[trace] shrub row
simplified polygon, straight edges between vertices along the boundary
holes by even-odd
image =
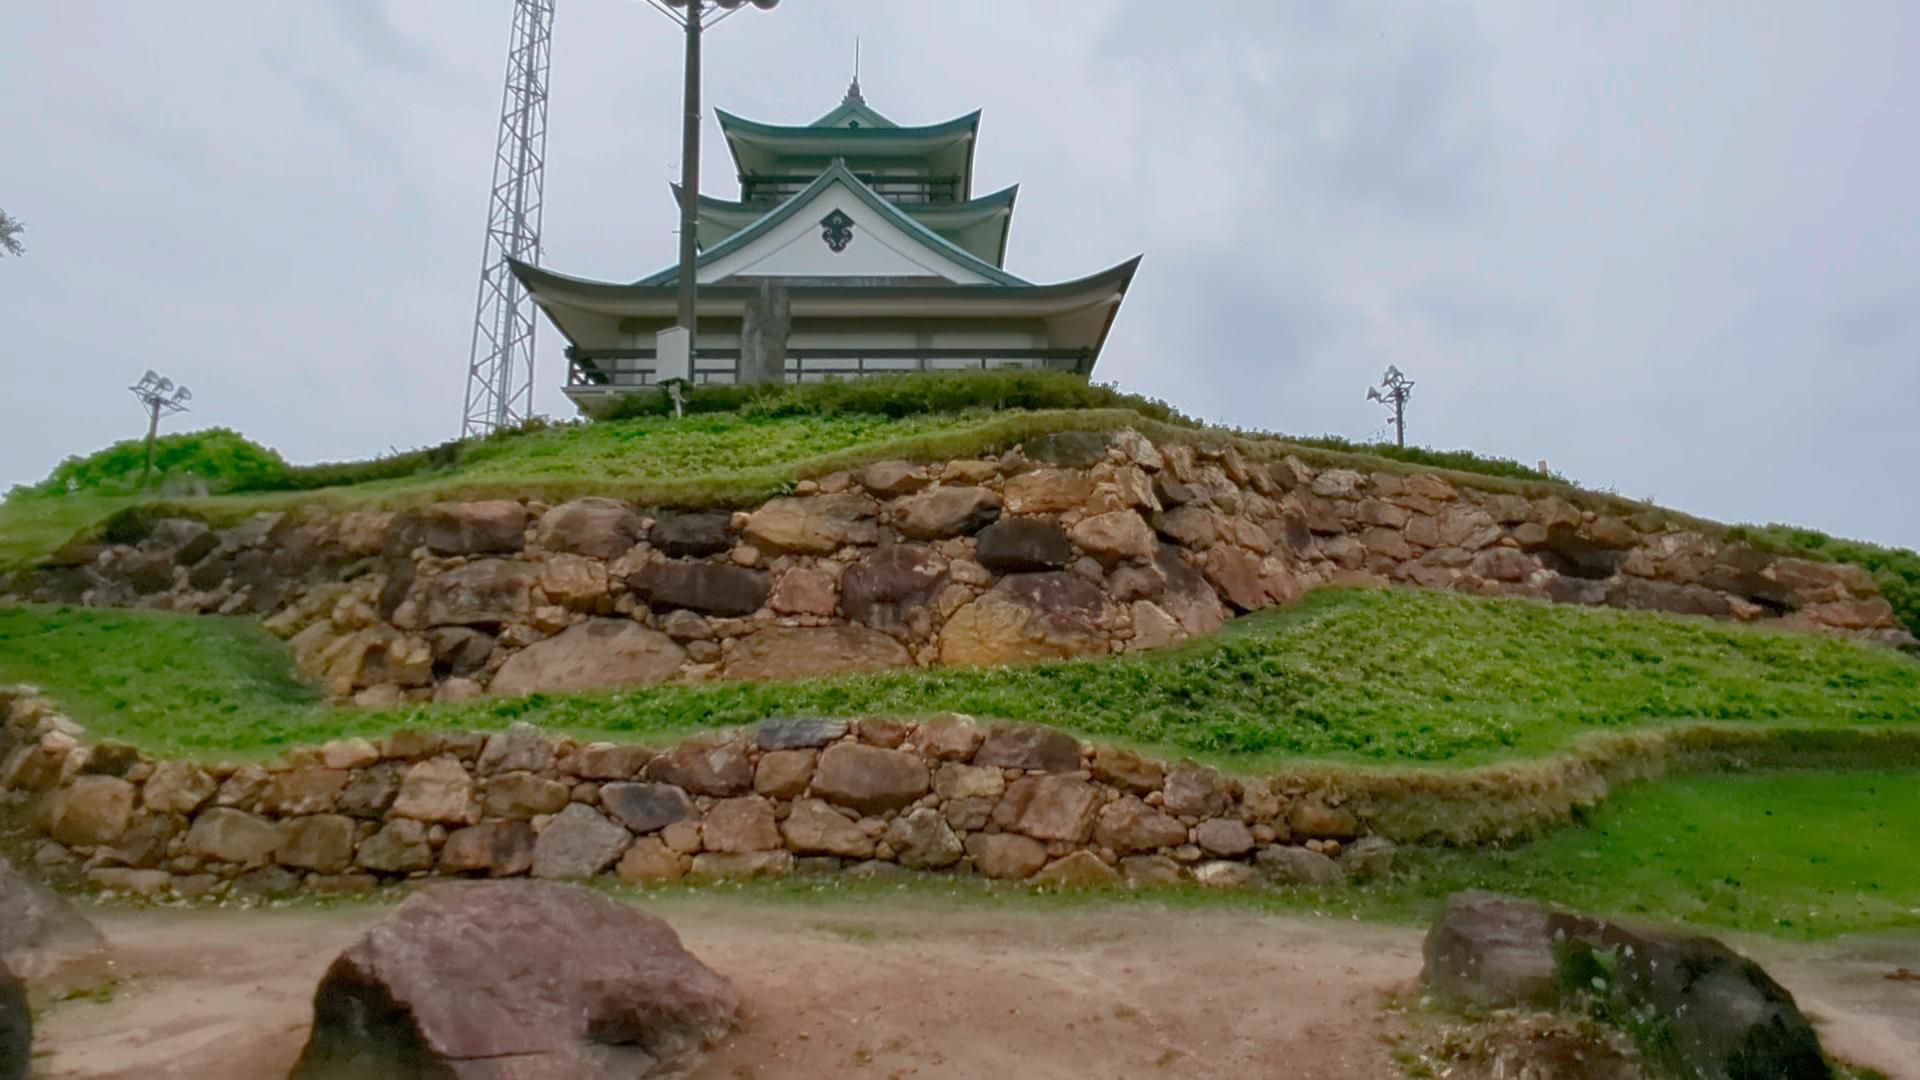
[[[163,436],[154,441],[151,487],[156,490],[185,481],[196,481],[212,493],[254,489],[284,473],[289,467],[280,454],[223,427]],[[130,495],[139,493],[146,466],[147,452],[145,439],[128,439],[86,456],[71,456],[55,467],[47,478],[36,485],[15,487],[8,495],[9,499],[52,497],[71,494]]]
[[[689,387],[683,396],[686,412],[738,412],[746,416],[878,415],[892,418],[973,410],[1129,409],[1151,419],[1193,427],[1200,425],[1162,400],[1127,393],[1067,373],[1013,369],[946,373],[935,375],[908,373],[793,385],[706,385]],[[672,414],[674,404],[666,392],[630,394],[602,417],[607,420]]]
[[[1288,441],[1312,448],[1369,455],[1413,464],[1470,473],[1533,481],[1545,480],[1572,483],[1564,475],[1539,470],[1511,459],[1484,455],[1465,450],[1437,450],[1420,447],[1403,447],[1386,443],[1362,443],[1331,435],[1313,437],[1285,436]]]

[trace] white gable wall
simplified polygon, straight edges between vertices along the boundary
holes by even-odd
[[[986,279],[889,220],[840,183],[832,183],[773,230],[699,269],[697,278],[702,284],[738,276],[857,277],[938,277],[959,284],[980,284]],[[838,208],[854,221],[852,242],[837,254],[823,241],[821,220]]]

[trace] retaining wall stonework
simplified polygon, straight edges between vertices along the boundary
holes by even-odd
[[[526,723],[492,735],[399,733],[381,740],[347,739],[257,765],[156,761],[123,744],[86,744],[78,727],[28,687],[1,691],[0,790],[39,840],[35,861],[114,889],[153,895],[203,896],[370,890],[384,882],[435,875],[583,879],[608,874],[632,881],[705,880],[831,872],[943,871],[1042,884],[1198,881],[1220,885],[1269,880],[1328,882],[1386,872],[1393,845],[1370,837],[1337,793],[1267,780],[1235,779],[1191,762],[1169,765],[1123,750],[1087,746],[1051,728],[985,727],[958,715],[922,721],[788,718],[656,749],[553,737]]]
[[[115,544],[78,544],[5,585],[16,596],[45,601],[259,615],[334,697],[372,704],[717,679],[774,679],[908,667],[991,664],[1154,649],[1215,631],[1229,616],[1289,601],[1324,583],[1387,583],[1781,623],[1895,642],[1910,641],[1868,574],[1858,567],[1776,556],[1683,526],[1667,515],[1586,510],[1557,495],[1534,498],[1467,486],[1465,477],[1313,468],[1295,457],[1253,462],[1232,447],[1161,443],[1128,431],[1049,434],[998,457],[925,464],[891,461],[820,478],[747,512],[660,512],[609,499],[456,502],[396,513],[265,513],[220,531],[187,519],[162,520]]]
[[[1380,771],[1304,765],[1257,777],[1231,777],[1190,761],[1167,763],[1044,728],[984,725],[954,714],[920,720],[789,718],[692,738],[666,748],[575,741],[522,723],[495,734],[399,732],[379,740],[347,739],[249,764],[156,760],[125,744],[86,741],[84,732],[32,687],[0,688],[0,817],[32,844],[31,858],[51,875],[125,892],[188,898],[364,891],[426,876],[594,878],[649,882],[836,873],[859,877],[916,871],[968,875],[1045,885],[1335,883],[1390,874],[1397,843],[1505,844],[1561,825],[1620,785],[1683,769],[1920,765],[1920,733],[1883,730],[1788,731],[1711,725],[1591,736],[1554,758],[1471,769]]]

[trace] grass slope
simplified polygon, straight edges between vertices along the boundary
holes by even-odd
[[[1856,929],[1910,926],[1920,917],[1920,850],[1914,843],[1920,815],[1920,774],[1906,770],[1835,773],[1798,772],[1688,776],[1623,791],[1599,808],[1581,826],[1560,831],[1525,848],[1447,864],[1444,856],[1427,869],[1428,877],[1455,878],[1461,887],[1495,888],[1618,915],[1654,915],[1737,929],[1816,936]]]
[[[1912,928],[1920,917],[1920,847],[1915,846],[1913,821],[1920,820],[1920,772],[1892,769],[1836,773],[1796,771],[1690,775],[1624,788],[1576,824],[1532,843],[1508,849],[1400,848],[1390,881],[1329,886],[1281,886],[1240,893],[1186,884],[1152,894],[1170,905],[1311,911],[1426,925],[1455,891],[1481,889],[1521,895],[1605,916],[1685,923],[1714,932],[1733,930],[1797,939],[1821,939],[1844,933]],[[913,890],[984,904],[1137,906],[1142,896],[1104,891],[1047,893],[966,879],[933,879]],[[904,886],[826,878],[725,886],[724,891],[799,902],[851,900],[898,904]],[[654,903],[689,902],[686,886],[641,891]]]
[[[440,468],[404,464],[389,475],[375,464],[338,467],[342,484],[314,489],[262,491],[160,501],[96,495],[16,495],[0,505],[0,568],[31,565],[80,532],[95,529],[113,514],[138,506],[219,521],[237,520],[251,513],[314,504],[340,510],[401,507],[452,498],[512,497],[558,500],[591,494],[671,506],[750,504],[771,497],[799,479],[890,458],[943,459],[999,452],[1037,434],[1068,427],[1106,430],[1146,422],[1130,411],[1097,410],[1077,412],[968,411],[892,418],[868,414],[777,416],[703,414],[676,420],[651,416],[597,424],[557,426],[469,443],[455,461]]]
[[[1680,921],[1700,926],[1802,938],[1914,926],[1920,918],[1920,853],[1913,823],[1920,820],[1920,772],[1893,769],[1843,772],[1783,771],[1686,775],[1620,789],[1575,825],[1513,849],[1402,848],[1397,879],[1360,890],[1304,890],[1293,899],[1373,917],[1425,922],[1454,891],[1481,889],[1526,896],[1600,915]]]
[[[56,497],[11,499],[0,504],[0,571],[15,567],[31,565],[58,549],[78,533],[92,529],[107,518],[138,504],[139,500],[133,497],[76,494]]]
[[[910,671],[782,684],[716,683],[607,694],[486,701],[455,706],[360,710],[324,706],[290,675],[280,647],[250,622],[147,612],[0,607],[0,680],[40,684],[92,731],[163,751],[226,755],[267,752],[288,745],[410,726],[496,728],[519,718],[587,737],[657,739],[704,727],[749,723],[772,715],[964,712],[986,717],[1041,722],[1171,755],[1192,754],[1242,768],[1306,759],[1374,765],[1473,764],[1552,752],[1584,732],[1706,721],[1804,728],[1907,725],[1920,721],[1920,665],[1892,652],[1824,638],[1682,618],[1408,590],[1323,589],[1290,608],[1236,621],[1215,638],[1170,652],[993,669]]]
[[[147,501],[128,494],[137,484],[145,453],[135,441],[62,462],[42,484],[14,489],[0,507],[0,571],[33,564],[79,533],[97,533],[113,514],[137,505],[143,513],[185,513],[220,522],[311,502],[339,509],[412,505],[437,499],[487,497],[562,499],[591,493],[669,506],[738,506],[760,501],[799,479],[891,457],[931,460],[997,452],[1041,433],[1066,429],[1107,430],[1130,425],[1160,440],[1231,444],[1256,461],[1294,454],[1316,465],[1394,472],[1433,471],[1465,484],[1530,496],[1557,494],[1596,512],[1666,518],[1684,527],[1744,539],[1781,553],[1860,565],[1872,572],[1906,628],[1920,635],[1920,553],[1835,539],[1814,531],[1780,526],[1727,528],[1647,504],[1577,488],[1560,476],[1541,476],[1518,462],[1467,452],[1353,443],[1335,437],[1301,438],[1204,426],[1160,402],[1060,373],[1005,370],[888,376],[791,386],[701,386],[692,391],[686,419],[669,419],[663,395],[634,395],[602,423],[553,425],[542,420],[488,436],[357,462],[289,466],[275,452],[222,429],[169,435],[159,441],[158,477],[193,478],[218,494],[211,498]]]

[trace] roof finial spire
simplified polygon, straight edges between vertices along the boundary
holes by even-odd
[[[854,67],[853,77],[843,103],[850,104],[865,104],[859,81],[860,61],[860,37],[856,36]]]

